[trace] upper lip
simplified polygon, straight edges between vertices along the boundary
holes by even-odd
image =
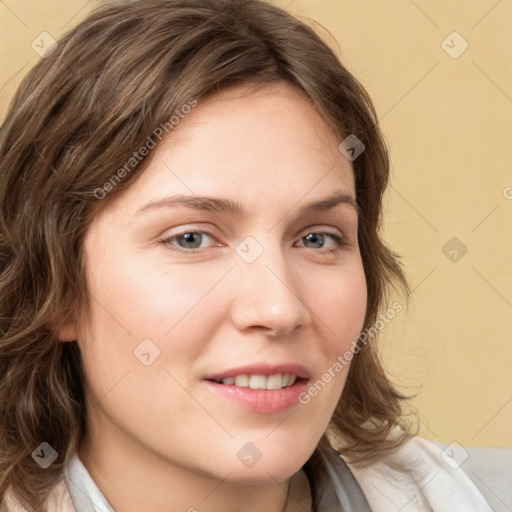
[[[295,363],[287,363],[275,364],[259,363],[250,365],[233,368],[217,373],[207,375],[202,378],[205,380],[212,380],[219,381],[225,378],[231,377],[235,377],[239,375],[261,375],[268,376],[278,374],[292,374],[301,379],[309,379],[309,372],[305,366]]]

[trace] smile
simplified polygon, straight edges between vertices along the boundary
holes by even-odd
[[[297,381],[297,376],[293,374],[279,374],[281,373],[267,376],[258,374],[250,375],[244,374],[233,377],[227,377],[215,382],[225,385],[232,385],[245,388],[265,390],[276,390],[292,386]]]

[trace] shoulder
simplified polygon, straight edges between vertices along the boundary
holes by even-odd
[[[494,512],[512,512],[512,488],[511,484],[512,472],[512,449],[505,447],[470,447],[464,448],[454,441],[447,446],[437,442],[433,442],[443,450],[448,461],[453,464],[459,464],[478,489],[491,507]]]
[[[72,502],[68,487],[64,478],[62,478],[53,488],[49,494],[46,507],[48,511],[55,512],[76,512]],[[9,488],[2,499],[2,502],[0,508],[0,512],[31,512],[21,505]]]
[[[376,462],[364,467],[354,465],[344,459],[363,491],[370,505],[375,512],[418,512],[428,510],[439,512],[493,512],[473,483],[459,466],[432,442],[419,437],[413,437],[396,450],[384,456]]]

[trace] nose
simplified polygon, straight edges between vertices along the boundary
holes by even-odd
[[[284,337],[299,328],[311,324],[312,313],[306,301],[304,285],[308,280],[301,279],[295,269],[291,268],[291,262],[286,262],[283,255],[276,250],[272,257],[266,249],[259,258],[252,263],[238,261],[235,270],[234,275],[236,286],[235,296],[232,306],[232,321],[240,331],[255,330],[267,335],[275,337]]]

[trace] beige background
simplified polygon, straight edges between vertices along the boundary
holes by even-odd
[[[447,443],[454,441],[466,446],[512,446],[512,160],[511,156],[512,114],[512,0],[454,1],[280,0],[291,12],[318,20],[328,31],[321,32],[337,50],[346,66],[361,80],[373,98],[393,156],[393,182],[386,199],[385,238],[402,255],[414,293],[409,311],[399,314],[381,335],[383,355],[390,373],[406,392],[419,394],[410,404],[419,409],[422,436]],[[4,118],[9,102],[23,76],[40,58],[30,46],[43,30],[58,38],[97,5],[99,1],[0,0],[0,119]],[[442,247],[455,236],[468,250],[464,256],[457,246]],[[464,48],[466,41],[469,47],[457,58],[453,58]]]

